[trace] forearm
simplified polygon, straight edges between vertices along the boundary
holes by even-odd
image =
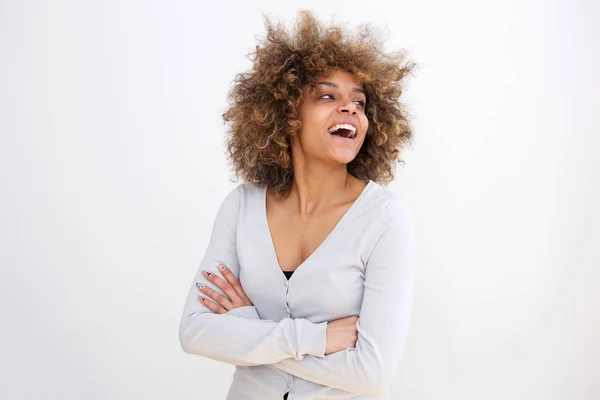
[[[326,341],[325,331],[327,323],[316,324],[304,319],[284,319],[280,322],[268,321],[250,317],[227,314],[220,315],[206,312],[197,312],[183,318],[180,327],[179,336],[182,348],[186,353],[199,355],[223,362],[238,365],[251,365],[272,364],[287,359],[301,360],[304,355],[323,356],[325,351]],[[249,314],[254,307],[245,307],[237,311]]]
[[[367,336],[361,327],[359,318],[358,325],[360,332],[356,347],[347,349],[322,357],[316,357],[309,355],[302,357],[288,358],[276,363],[267,363],[272,367],[300,378],[322,385],[347,392],[368,396],[380,396],[383,390],[389,386],[397,367],[397,363],[401,356],[404,341],[402,339],[407,332],[408,320],[397,319],[393,327],[389,325],[385,327],[387,332],[396,332],[396,340],[389,340],[385,347],[385,355],[378,349],[382,346],[377,343],[382,337],[375,338]],[[256,320],[260,318],[257,313],[243,311],[244,318]]]
[[[359,337],[356,347],[343,350],[326,356],[322,358],[307,356],[300,360],[288,359],[271,365],[271,367],[312,382],[329,387],[360,395],[377,397],[382,395],[390,386],[398,367],[404,347],[408,328],[408,320],[397,320],[395,329],[384,327],[388,333],[396,332],[395,336],[391,336],[385,341],[381,341],[381,337],[367,335],[361,331],[359,318]]]

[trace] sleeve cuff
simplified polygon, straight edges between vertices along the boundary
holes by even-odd
[[[327,321],[320,323],[314,323],[304,320],[300,333],[299,342],[299,354],[304,355],[304,354],[319,357],[324,357],[326,348],[326,331],[328,323]]]
[[[255,307],[253,306],[245,306],[243,307],[239,307],[234,309],[227,312],[226,315],[231,315],[240,317],[248,319],[260,319],[260,317]]]

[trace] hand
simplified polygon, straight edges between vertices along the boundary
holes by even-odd
[[[356,323],[360,317],[357,316],[351,316],[332,321],[327,324],[326,335],[326,346],[325,355],[331,354],[343,350],[356,347],[356,343],[358,338],[358,333]]]
[[[228,296],[223,296],[218,292],[207,286],[197,283],[196,285],[200,291],[215,302],[201,296],[197,298],[209,309],[218,314],[224,314],[236,308],[253,305],[245,293],[239,281],[231,271],[222,264],[218,264],[218,268],[225,280],[212,273],[203,270],[202,273],[207,280],[222,290]]]

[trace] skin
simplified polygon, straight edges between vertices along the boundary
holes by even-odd
[[[366,184],[348,173],[347,164],[355,158],[363,144],[369,123],[365,113],[366,97],[361,87],[347,71],[337,70],[329,75],[318,75],[319,89],[312,93],[310,86],[305,85],[299,109],[299,119],[303,126],[299,134],[291,138],[291,147],[294,172],[294,181],[289,193],[279,199],[267,191],[267,219],[280,267],[286,271],[295,271],[316,250],[365,188]],[[235,308],[252,305],[240,283],[226,266],[219,265],[219,270],[223,278],[202,271],[208,281],[225,292],[226,297],[209,287],[198,287],[206,297],[198,296],[199,300],[214,313],[224,314]],[[351,316],[328,322],[326,355],[356,346],[357,336],[356,322],[359,316]],[[356,139],[346,140],[329,133],[327,129],[339,122],[350,123],[356,127]]]

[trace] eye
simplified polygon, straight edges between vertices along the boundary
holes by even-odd
[[[332,95],[328,93],[321,95],[320,98],[323,99],[327,97],[328,95],[329,97],[329,99],[334,99],[333,95]]]
[[[361,100],[355,100],[354,102],[358,105],[363,108],[365,107],[365,101]]]

